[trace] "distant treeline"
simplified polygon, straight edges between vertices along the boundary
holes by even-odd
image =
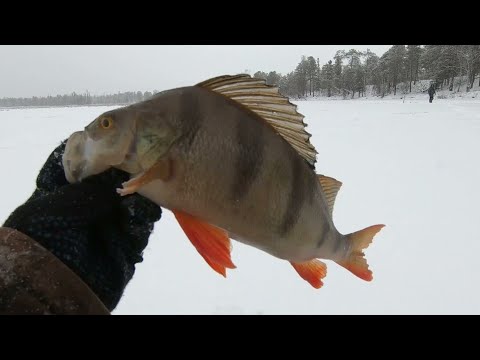
[[[380,57],[368,49],[364,52],[353,49],[348,51],[342,50],[337,51],[333,59],[322,65],[314,56],[304,56],[294,70],[285,75],[272,71],[268,72],[258,71],[253,76],[266,79],[267,83],[273,85],[278,85],[280,92],[285,95],[299,98],[318,95],[326,96],[339,95],[346,97],[364,96],[368,85],[373,86],[372,93],[381,97],[392,93],[396,95],[399,84],[402,84],[401,92],[407,93],[412,91],[412,87],[418,80],[427,79],[433,80],[438,88],[446,86],[452,91],[460,91],[460,87],[466,85],[467,92],[473,87],[476,77],[480,72],[480,45],[394,45]]]
[[[129,104],[144,100],[150,97],[158,91],[154,90],[153,93],[149,91],[143,92],[139,91],[135,92],[126,92],[108,95],[91,95],[88,91],[83,94],[78,94],[74,92],[69,95],[62,95],[42,97],[20,98],[4,98],[0,99],[0,107],[19,107],[30,106],[34,107],[49,106],[74,106],[97,105],[118,105]]]
[[[340,95],[345,98],[365,95],[368,86],[372,95],[384,96],[388,94],[407,93],[412,91],[412,82],[415,86],[417,81],[429,79],[434,81],[437,88],[447,88],[452,91],[458,91],[466,85],[467,92],[473,87],[476,77],[480,72],[480,45],[394,45],[380,57],[368,49],[364,52],[353,49],[337,51],[333,59],[322,65],[314,56],[303,56],[294,70],[285,75],[272,71],[267,72],[257,71],[253,76],[259,78],[264,78],[268,84],[277,85],[282,94],[296,98],[319,95],[326,96]],[[44,106],[107,105],[118,105],[129,104],[147,99],[158,91],[127,92],[110,95],[90,95],[89,93],[51,96],[26,98],[0,98],[0,107]]]

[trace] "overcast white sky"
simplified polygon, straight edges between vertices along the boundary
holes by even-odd
[[[239,73],[249,70],[252,74],[259,70],[286,73],[294,70],[302,55],[318,57],[322,65],[332,58],[337,50],[345,49],[370,50],[380,56],[392,45],[228,45],[180,45],[176,46],[164,45],[141,46],[81,45],[20,45],[16,46],[2,45],[0,49],[0,97],[24,97],[53,95],[88,91],[93,94],[112,93],[127,91],[151,91],[191,85],[214,76]]]

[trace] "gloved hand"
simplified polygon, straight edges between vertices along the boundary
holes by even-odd
[[[110,312],[116,307],[127,285],[135,271],[135,264],[143,261],[142,255],[155,222],[161,218],[161,208],[149,200],[137,194],[121,197],[116,192],[116,188],[129,178],[128,174],[113,168],[103,173],[88,178],[77,184],[69,184],[65,177],[61,159],[65,148],[66,141],[56,148],[49,157],[37,177],[37,188],[29,199],[12,213],[3,226],[13,228],[27,235],[51,252],[79,276],[97,295]]]

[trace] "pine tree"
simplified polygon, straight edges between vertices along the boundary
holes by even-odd
[[[334,65],[333,65],[331,60],[329,60],[329,62],[322,67],[322,86],[327,92],[327,97],[331,97],[332,94],[332,90],[334,86]]]
[[[297,90],[297,94],[300,96],[305,97],[307,94],[308,72],[308,62],[305,56],[302,56],[300,63],[297,66],[295,70],[295,82]]]
[[[343,78],[342,80],[343,74],[342,70],[343,64],[343,59],[345,55],[345,51],[343,50],[339,50],[341,51],[337,51],[334,57],[334,86],[339,92],[341,91],[345,97],[345,95],[343,89]]]
[[[281,74],[276,72],[277,71],[270,71],[266,77],[266,84],[278,86],[281,78]]]
[[[420,60],[422,49],[419,45],[407,45],[406,49],[407,55],[408,66],[409,88],[409,92],[411,92],[412,86],[412,80],[415,85],[418,80],[418,74],[419,70]]]

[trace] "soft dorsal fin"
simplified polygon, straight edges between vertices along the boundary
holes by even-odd
[[[315,165],[317,152],[309,140],[312,135],[305,131],[306,124],[303,122],[304,116],[296,111],[297,106],[291,103],[288,98],[279,93],[278,87],[267,85],[264,79],[253,78],[247,74],[233,75],[227,75],[221,76],[207,80],[196,85],[198,86],[209,89],[225,96],[239,103],[254,112],[271,125],[310,165]]]
[[[323,190],[326,197],[328,208],[329,208],[330,216],[332,216],[333,210],[334,205],[337,194],[342,184],[341,182],[333,178],[322,175],[317,175]]]

